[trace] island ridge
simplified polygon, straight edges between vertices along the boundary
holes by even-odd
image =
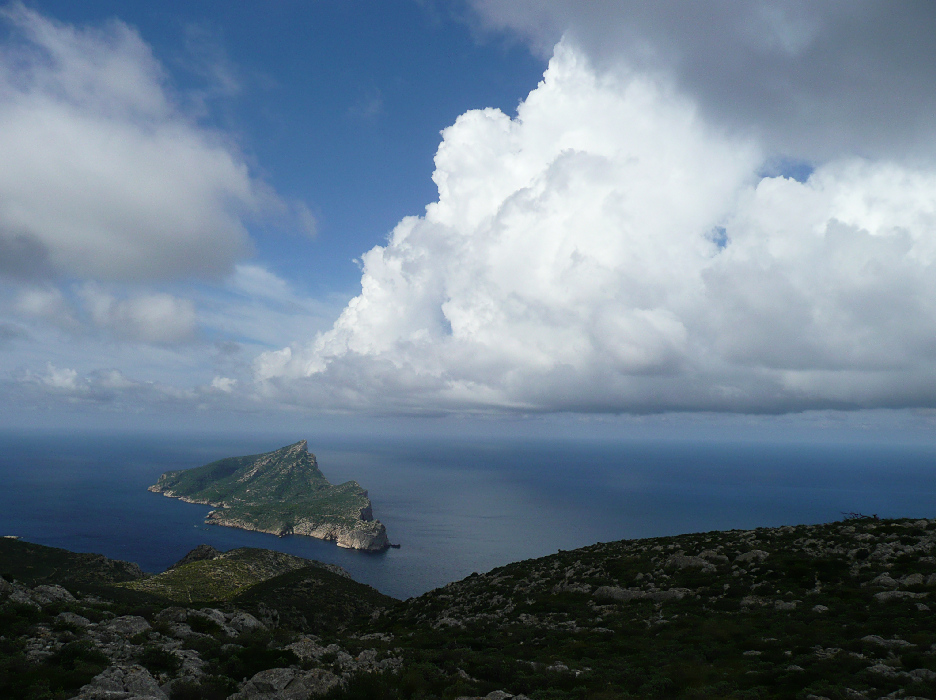
[[[207,504],[216,507],[207,516],[206,523],[259,531],[279,535],[297,534],[335,541],[339,547],[379,552],[391,546],[384,525],[373,519],[372,506],[367,493],[355,480],[332,486],[319,469],[314,455],[307,451],[307,441],[302,441],[265,454],[222,459],[200,467],[164,473],[148,490],[191,503]]]

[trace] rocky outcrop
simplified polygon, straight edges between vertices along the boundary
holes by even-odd
[[[334,540],[339,547],[370,551],[380,551],[390,546],[385,527],[380,521],[358,522],[354,527],[340,526],[314,525],[310,523],[300,522],[293,528],[293,534],[307,535],[327,540]]]
[[[245,684],[241,691],[231,696],[228,700],[308,700],[308,698],[326,694],[340,684],[340,680],[335,674],[325,670],[317,669],[306,671],[290,668],[275,668],[257,673]]]
[[[89,684],[83,687],[80,693],[72,700],[169,700],[167,696],[151,673],[142,666],[134,664],[117,664],[110,667],[100,674]]]
[[[169,570],[178,568],[192,562],[210,560],[215,559],[221,556],[222,552],[207,544],[200,544],[189,552],[179,561],[169,567]]]

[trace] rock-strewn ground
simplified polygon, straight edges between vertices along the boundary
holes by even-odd
[[[125,589],[113,599],[50,582],[0,583],[0,696],[31,698],[231,698],[235,700],[331,698],[485,698],[489,700],[583,698],[663,698],[936,699],[936,627],[931,606],[936,605],[936,521],[860,518],[832,524],[707,533],[601,544],[510,565],[454,583],[409,601],[397,602],[332,572],[306,566],[258,583],[222,603],[182,605]]]
[[[535,697],[847,698],[936,697],[936,556],[936,521],[855,519],[824,525],[770,528],[607,543],[510,565],[448,585],[391,610],[382,629],[407,639],[414,658],[444,662],[482,681],[481,690],[496,686]]]

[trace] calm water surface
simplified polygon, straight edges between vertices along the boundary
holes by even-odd
[[[146,571],[160,572],[201,542],[222,549],[244,546],[263,547],[342,565],[359,580],[402,599],[503,564],[602,541],[724,529],[833,521],[846,512],[876,513],[884,517],[936,517],[936,449],[932,446],[808,445],[690,442],[459,441],[330,439],[307,436],[210,437],[0,435],[0,534],[18,535],[33,542],[135,561]],[[193,467],[224,457],[268,451],[306,437],[324,473],[334,484],[353,478],[369,490],[376,514],[400,548],[377,554],[349,551],[311,538],[271,536],[202,524],[209,509],[146,492],[163,471]]]

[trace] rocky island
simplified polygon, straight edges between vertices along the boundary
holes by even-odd
[[[164,473],[148,490],[191,503],[211,505],[217,509],[208,513],[207,523],[275,534],[279,536],[294,534],[335,541],[339,547],[371,551],[381,551],[391,546],[384,525],[373,519],[372,508],[367,492],[355,480],[332,486],[319,469],[314,455],[308,452],[306,440],[263,454],[222,459],[200,467]]]

